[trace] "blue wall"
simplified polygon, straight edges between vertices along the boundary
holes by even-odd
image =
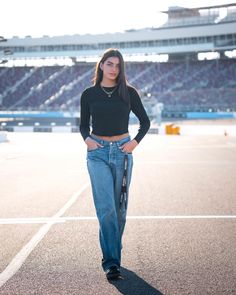
[[[236,113],[232,112],[187,112],[186,114],[186,118],[189,119],[218,119],[222,118],[223,119],[232,118],[236,118]]]

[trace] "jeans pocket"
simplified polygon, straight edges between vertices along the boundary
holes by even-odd
[[[125,154],[129,154],[127,155],[132,154],[132,152],[128,152],[130,153],[124,152],[121,148],[120,146],[119,149],[121,152],[121,153]]]
[[[94,149],[87,149],[87,151],[88,153],[98,150],[98,147]]]

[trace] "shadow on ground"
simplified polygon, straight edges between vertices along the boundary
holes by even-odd
[[[133,272],[125,268],[121,268],[121,272],[123,277],[125,277],[122,279],[109,281],[110,284],[114,285],[121,294],[128,295],[156,295],[165,295],[153,287]]]

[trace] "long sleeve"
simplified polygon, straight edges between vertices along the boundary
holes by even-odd
[[[90,135],[90,114],[88,102],[88,98],[86,95],[86,91],[84,91],[81,96],[80,105],[80,131],[82,136],[84,140]]]
[[[142,103],[139,95],[135,88],[131,88],[131,93],[130,97],[131,101],[131,111],[135,114],[139,121],[139,127],[138,132],[134,139],[139,143],[146,134],[148,131],[150,127],[150,121],[148,117],[145,109]]]

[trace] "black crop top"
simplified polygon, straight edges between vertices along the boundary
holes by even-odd
[[[140,125],[137,134],[134,139],[139,143],[145,135],[150,127],[150,121],[144,108],[139,95],[134,87],[128,86],[128,90],[130,95],[130,103],[131,107],[129,108],[128,104],[123,101],[118,94],[117,88],[110,97],[103,91],[99,85],[95,85],[84,90],[81,97],[80,120],[80,131],[84,141],[90,134],[90,116],[92,119],[92,130],[93,134],[103,136],[111,136],[120,135],[128,132],[129,115],[131,110],[135,114],[139,121]],[[112,91],[115,87],[102,87],[107,91]]]

